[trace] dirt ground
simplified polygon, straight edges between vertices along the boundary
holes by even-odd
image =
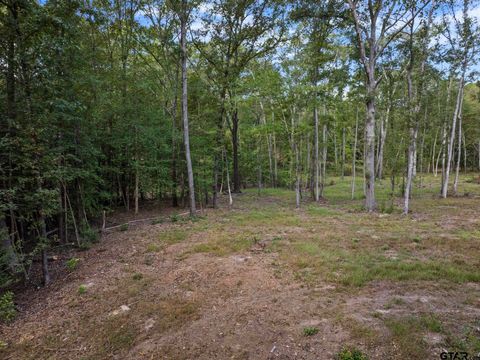
[[[53,284],[45,288],[27,289],[15,296],[19,314],[14,323],[0,326],[0,338],[3,344],[0,357],[4,359],[335,359],[349,359],[342,350],[356,348],[371,359],[439,359],[441,351],[480,351],[480,198],[476,195],[444,201],[427,196],[414,209],[414,215],[406,218],[396,213],[364,214],[341,202],[318,205],[307,203],[298,211],[292,206],[293,192],[272,190],[259,197],[254,190],[236,196],[232,210],[224,203],[219,210],[208,209],[195,222],[169,215],[164,209],[156,221],[147,221],[105,233],[100,242],[87,251],[77,251],[59,255]],[[70,257],[79,258],[78,266],[71,272],[63,264]],[[150,218],[157,213],[149,209],[138,217]]]

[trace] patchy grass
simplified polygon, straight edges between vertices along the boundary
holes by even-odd
[[[427,344],[423,337],[427,332],[440,333],[444,330],[441,323],[434,314],[425,314],[417,316],[412,316],[401,318],[390,318],[385,320],[385,324],[388,328],[390,330],[392,342],[397,346],[404,358],[428,358]]]
[[[344,348],[335,356],[335,360],[368,360],[368,357],[359,350],[355,348]]]
[[[168,229],[167,231],[163,231],[160,235],[159,237],[159,241],[164,244],[169,245],[175,244],[186,240],[189,234],[189,232],[185,229],[179,228],[175,228],[173,229]]]
[[[155,253],[160,252],[162,248],[158,244],[154,243],[149,243],[146,248],[146,252],[151,253]]]

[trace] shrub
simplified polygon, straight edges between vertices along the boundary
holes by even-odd
[[[4,322],[10,322],[14,319],[16,315],[16,311],[13,299],[14,299],[14,295],[12,291],[7,291],[1,296],[0,297],[0,320]]]
[[[122,224],[119,229],[121,231],[127,231],[129,227],[128,223],[124,223],[126,224]]]

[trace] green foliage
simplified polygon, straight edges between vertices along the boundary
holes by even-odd
[[[69,271],[74,271],[77,267],[80,260],[81,259],[76,258],[72,258],[66,261],[66,265]]]
[[[78,288],[78,294],[81,295],[86,293],[87,291],[87,286],[83,284],[81,284]]]
[[[0,321],[6,322],[7,323],[13,321],[16,316],[17,311],[16,311],[14,303],[14,296],[13,292],[9,291],[8,291],[1,295],[0,298]]]
[[[99,235],[98,232],[93,229],[93,228],[86,224],[84,224],[81,229],[80,234],[81,237],[83,242],[86,242],[91,244],[96,243],[97,243],[99,239]]]
[[[318,333],[319,329],[315,327],[305,327],[303,330],[304,337],[305,336],[312,336]]]
[[[355,348],[345,348],[339,352],[335,357],[336,360],[368,360],[368,357],[359,350]]]
[[[127,231],[129,228],[129,224],[127,223],[123,223],[125,224],[120,225],[119,230],[123,232],[123,231]]]
[[[170,216],[170,221],[173,223],[175,223],[181,220],[181,217],[179,215],[175,214],[174,214]]]

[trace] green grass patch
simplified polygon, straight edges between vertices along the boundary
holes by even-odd
[[[146,252],[151,253],[155,253],[160,252],[162,248],[158,244],[152,243],[151,243],[147,245]]]
[[[430,260],[422,261],[411,258],[406,255],[400,255],[394,260],[381,255],[351,250],[339,250],[331,249],[316,242],[299,242],[282,249],[284,260],[291,264],[298,270],[309,268],[309,279],[319,278],[330,281],[340,283],[346,286],[362,286],[371,281],[378,280],[406,281],[417,280],[447,281],[457,283],[480,282],[480,271],[465,263],[460,263]]]
[[[319,331],[319,329],[315,327],[305,327],[303,330],[303,335],[306,336],[312,336],[318,333]]]
[[[159,240],[163,243],[167,244],[168,245],[175,244],[184,241],[187,237],[189,233],[184,229],[178,228],[180,229],[172,229],[168,231],[162,232],[159,237]]]

